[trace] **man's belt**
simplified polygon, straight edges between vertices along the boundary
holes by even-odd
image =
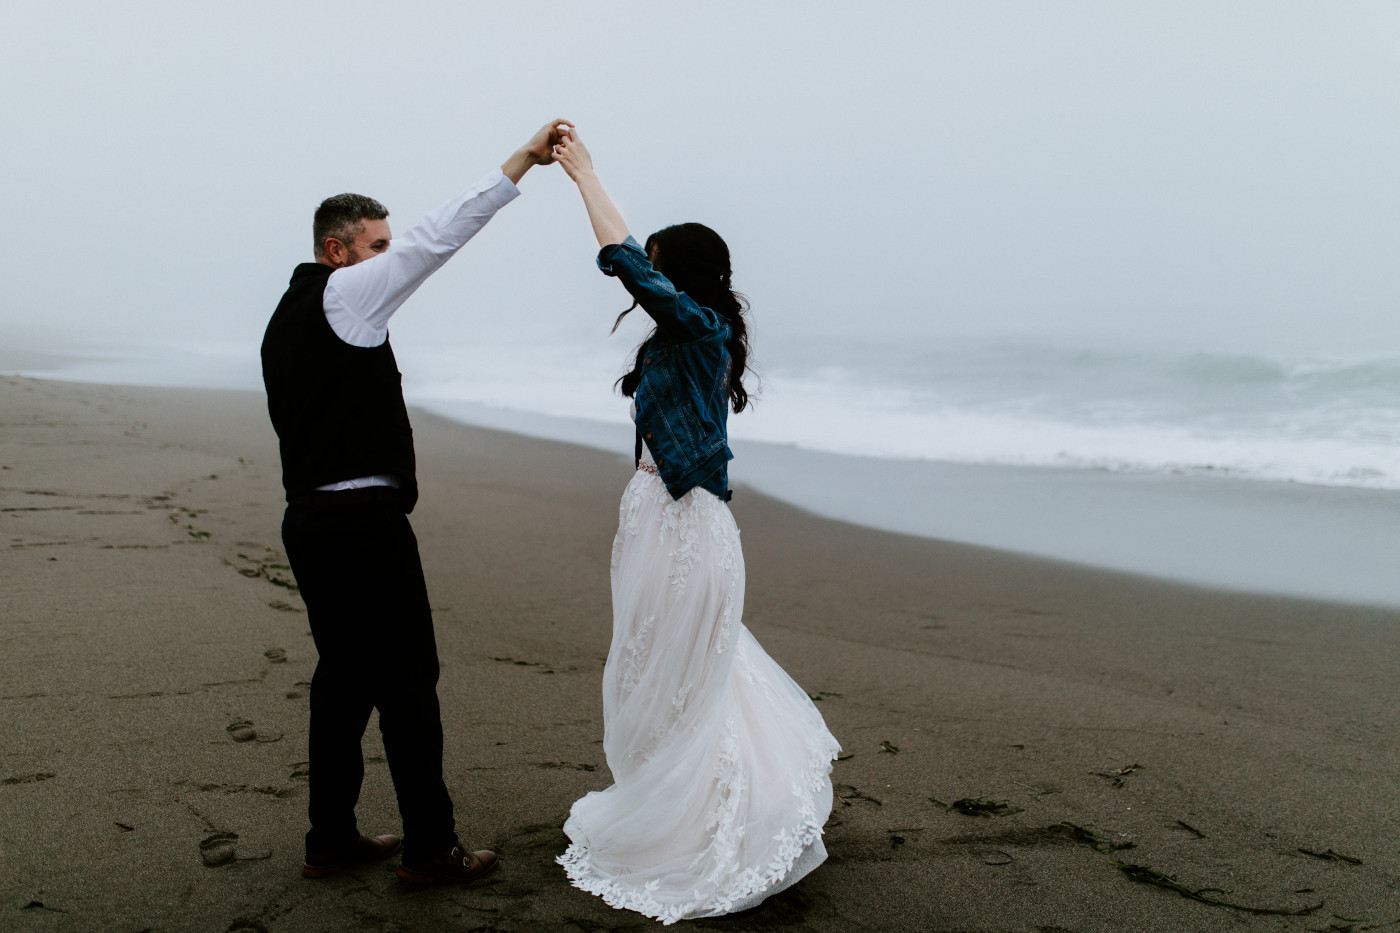
[[[292,505],[333,506],[364,504],[380,502],[402,503],[398,489],[391,486],[372,486],[367,487],[333,491],[323,490],[315,490],[288,499],[288,503]]]

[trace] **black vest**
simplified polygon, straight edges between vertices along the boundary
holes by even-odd
[[[330,327],[323,308],[324,289],[333,268],[316,262],[297,265],[288,287],[268,325],[261,348],[263,373],[272,423],[279,437],[284,485],[288,499],[327,484],[369,475],[388,474],[399,478],[406,513],[418,499],[412,433],[402,394],[400,375],[388,340],[375,348],[359,348],[343,342]]]

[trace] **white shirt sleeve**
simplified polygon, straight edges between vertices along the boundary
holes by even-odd
[[[352,346],[367,348],[381,345],[387,338],[389,319],[426,279],[468,242],[500,209],[520,194],[519,189],[497,169],[474,185],[422,219],[419,224],[402,235],[393,238],[387,251],[357,264],[335,270],[328,279],[323,304],[328,323],[341,339]]]

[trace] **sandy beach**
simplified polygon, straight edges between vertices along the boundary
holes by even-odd
[[[414,415],[423,495],[412,520],[422,548],[441,654],[447,776],[464,840],[499,851],[503,869],[472,888],[406,891],[387,862],[315,882],[299,877],[305,819],[307,688],[316,660],[305,616],[280,550],[281,491],[275,438],[259,393],[96,386],[0,376],[0,646],[0,929],[45,931],[640,930],[657,925],[571,888],[552,859],[566,847],[560,827],[574,798],[610,783],[602,752],[600,678],[610,631],[608,558],[631,451],[612,454]],[[732,503],[748,561],[747,626],[814,698],[845,750],[833,773],[838,799],[825,836],[831,859],[800,884],[749,913],[688,926],[724,930],[908,930],[992,933],[1259,930],[1400,930],[1400,750],[1400,611],[1216,591],[868,529],[820,518],[740,487]],[[400,828],[374,724],[359,819],[367,832]]]

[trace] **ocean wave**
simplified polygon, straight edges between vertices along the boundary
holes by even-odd
[[[1062,347],[1024,342],[948,341],[935,346],[859,344],[831,340],[771,353],[755,406],[729,422],[734,437],[791,444],[808,449],[875,457],[1103,470],[1209,475],[1400,490],[1400,357],[1360,360],[1282,359],[1258,355]],[[611,387],[630,357],[628,341],[600,339],[586,344],[397,347],[409,401],[454,401],[565,418],[626,424],[627,403]],[[175,346],[87,353],[58,368],[31,374],[88,381],[251,388],[257,385],[256,358],[243,348]]]
[[[1047,404],[962,405],[945,403],[928,391],[853,383],[828,372],[816,378],[773,377],[770,392],[753,414],[731,419],[731,432],[735,437],[781,442],[816,450],[877,457],[1140,472],[1191,473],[1375,488],[1400,488],[1400,409],[1365,414],[1256,412],[1226,420],[1202,416],[1188,421],[1147,418],[1132,406],[1116,407],[1100,399],[1089,417],[1081,407],[1067,414],[1046,414]]]
[[[1104,470],[1208,475],[1372,488],[1400,488],[1400,360],[1341,361],[1276,359],[1230,354],[1130,352],[1008,344],[866,348],[827,344],[824,353],[791,354],[764,372],[763,389],[752,409],[729,422],[735,438],[786,443],[809,449],[876,457]],[[622,362],[616,346],[600,344],[592,347],[530,348],[532,375],[521,373],[522,354],[483,352],[458,360],[451,377],[412,383],[419,394],[566,417],[619,422],[627,405],[610,390]],[[440,360],[414,359],[417,373],[446,372]]]

